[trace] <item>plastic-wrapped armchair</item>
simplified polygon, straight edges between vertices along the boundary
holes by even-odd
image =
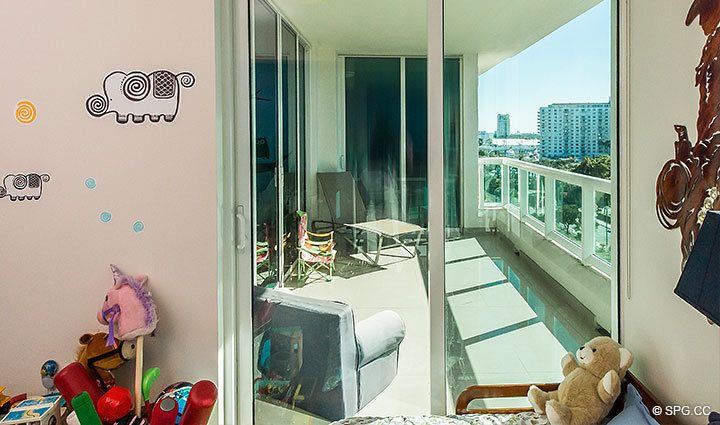
[[[397,313],[392,311],[383,311],[355,324],[351,307],[342,303],[299,296],[289,292],[254,287],[255,302],[268,302],[274,304],[272,315],[258,345],[257,366],[262,378],[269,382],[268,388],[256,388],[257,395],[269,394],[269,387],[276,391],[270,396],[275,400],[333,421],[352,416],[376,397],[393,381],[397,372],[400,345],[405,336],[405,324]]]

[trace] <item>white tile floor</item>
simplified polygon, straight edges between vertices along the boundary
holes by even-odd
[[[503,283],[499,285],[488,287],[448,297],[448,303],[459,330],[460,336],[465,340],[509,326],[525,320],[532,319],[538,317],[535,313],[510,283]]]
[[[506,280],[506,277],[489,257],[483,257],[479,258],[473,258],[461,261],[450,263],[446,265],[446,293],[451,293],[476,287],[482,285]]]
[[[543,323],[512,326],[536,318],[534,312],[485,252],[475,238],[449,242],[446,247],[446,289],[451,313],[455,319],[462,340],[479,339],[464,345],[477,383],[554,382],[562,378],[559,364],[565,350]],[[399,373],[390,386],[358,413],[358,416],[414,415],[430,413],[430,399],[429,306],[418,259],[402,259],[380,256],[380,264],[386,269],[347,279],[336,278],[329,282],[315,282],[295,290],[298,295],[345,302],[352,307],[357,322],[387,308],[398,312],[406,323],[407,333],[400,349]],[[387,253],[402,253],[402,249],[390,248]],[[488,334],[503,328],[509,328],[506,333]],[[515,400],[511,404],[527,404],[522,400]]]
[[[486,253],[479,243],[476,238],[468,238],[447,243],[445,247],[445,261],[448,263],[464,259],[486,255]]]

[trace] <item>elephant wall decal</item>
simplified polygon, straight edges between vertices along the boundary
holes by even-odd
[[[120,71],[115,71],[107,75],[103,82],[103,94],[95,94],[89,97],[86,102],[86,109],[93,116],[100,117],[110,113],[115,113],[117,123],[124,124],[131,120],[135,123],[143,123],[147,116],[151,122],[159,122],[161,117],[167,122],[174,121],[179,108],[181,88],[191,88],[195,82],[195,78],[192,73],[186,72],[175,74],[166,70],[158,70],[148,74],[138,71],[127,73]]]
[[[42,174],[30,173],[28,174],[9,174],[4,177],[2,186],[0,186],[0,198],[9,197],[11,201],[38,200],[42,194],[43,184],[48,182],[51,177],[47,174]]]

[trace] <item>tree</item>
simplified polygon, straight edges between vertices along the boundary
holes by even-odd
[[[609,155],[603,155],[596,157],[586,157],[572,169],[573,172],[605,179],[609,179],[611,171],[611,159]]]
[[[566,233],[570,234],[570,226],[580,224],[580,210],[576,205],[572,204],[563,204],[558,210],[560,217],[559,223],[565,227]]]

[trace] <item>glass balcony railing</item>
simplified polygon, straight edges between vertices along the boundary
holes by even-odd
[[[590,265],[609,275],[612,249],[611,190],[611,181],[557,169],[509,158],[495,157],[481,157],[479,161],[479,207],[481,211],[491,209],[503,209],[548,239],[554,241],[585,264]]]

